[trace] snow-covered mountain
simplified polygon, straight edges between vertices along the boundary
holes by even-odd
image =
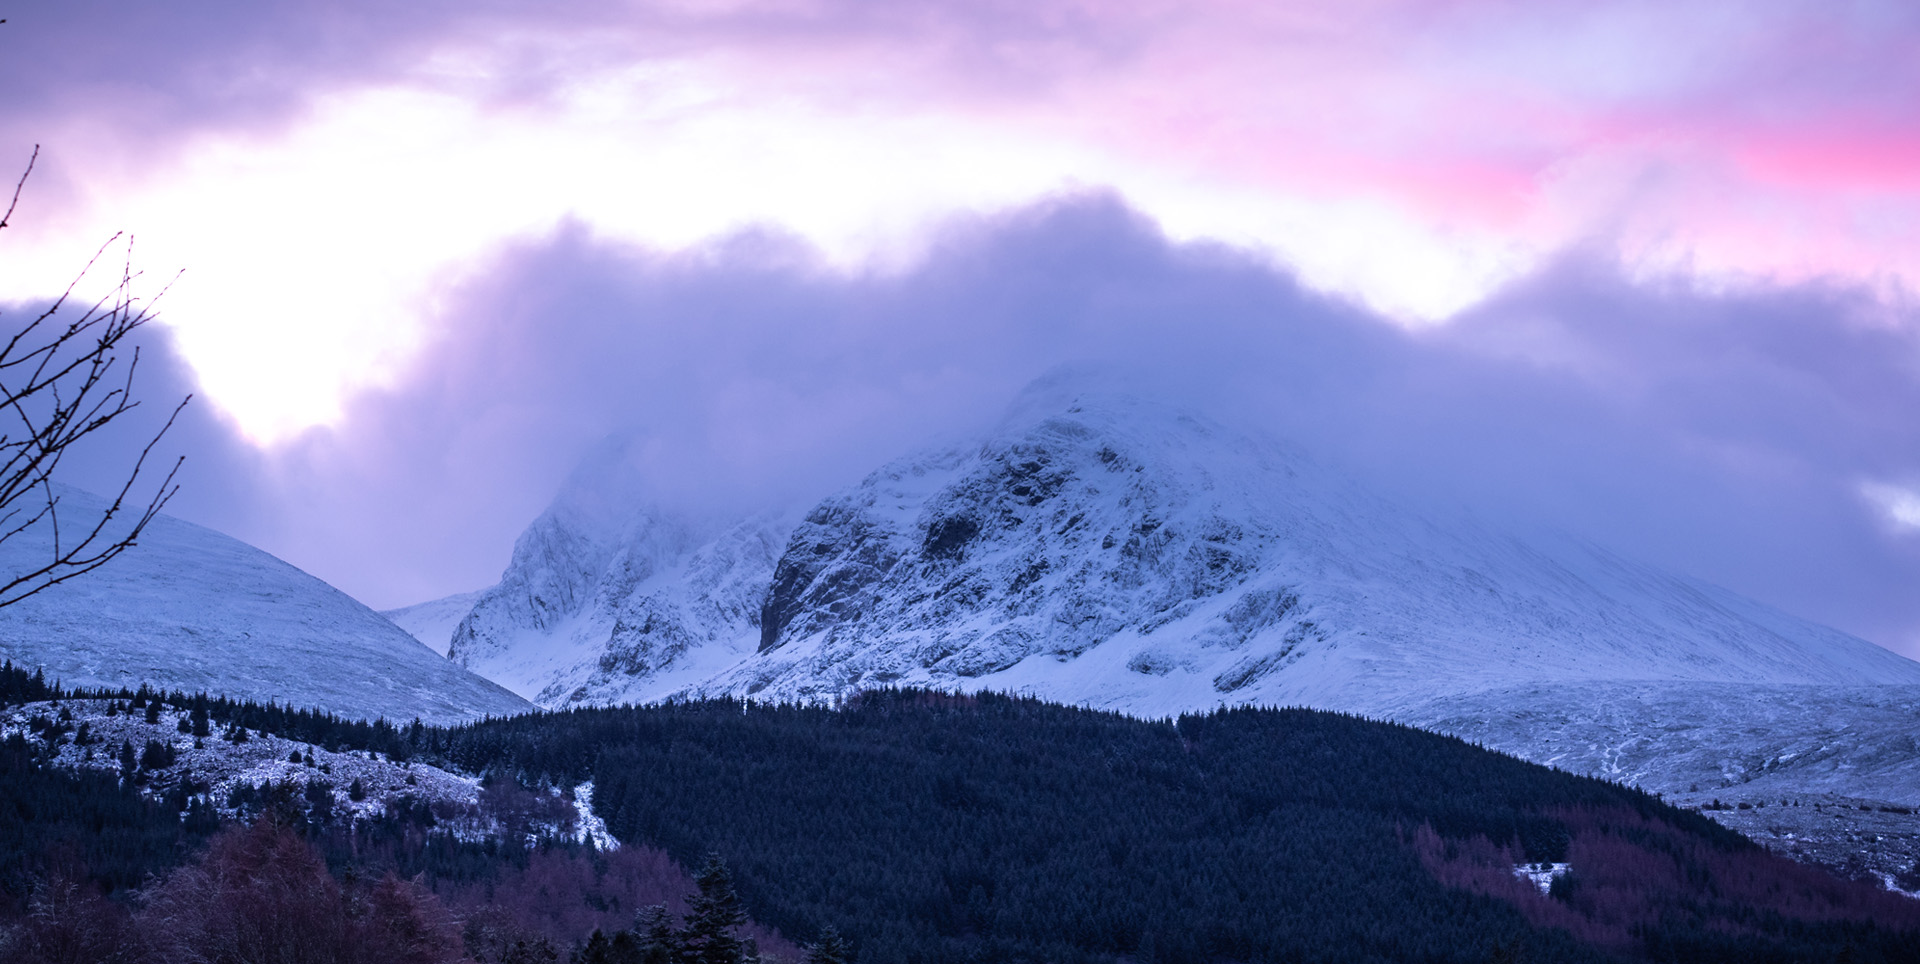
[[[698,523],[658,510],[603,464],[587,466],[519,540],[511,566],[454,632],[453,658],[548,706],[732,693],[774,699],[825,699],[856,688],[893,684],[1008,690],[1152,717],[1227,703],[1304,704],[1394,717],[1443,697],[1531,685],[1628,680],[1786,685],[1920,684],[1920,665],[1857,638],[1791,617],[1719,588],[1656,570],[1570,538],[1522,540],[1461,517],[1437,522],[1380,498],[1280,443],[1230,431],[1199,416],[1123,394],[1070,392],[1043,382],[984,440],[900,459],[792,521],[768,516],[726,526]]]
[[[1231,432],[1196,416],[1125,396],[1086,395],[1058,407],[1028,405],[984,443],[902,459],[813,508],[794,532],[765,595],[757,654],[700,688],[779,699],[824,697],[857,687],[896,683],[1016,691],[1152,717],[1226,703],[1303,704],[1388,716],[1431,697],[1527,683],[1617,680],[1800,684],[1920,683],[1920,666],[1868,642],[1782,614],[1729,592],[1635,563],[1567,538],[1527,543],[1460,518],[1441,525],[1379,498],[1278,443]]]
[[[0,656],[20,665],[43,668],[49,678],[77,687],[153,685],[164,690],[199,691],[325,710],[348,717],[449,722],[527,711],[529,704],[493,683],[456,666],[356,600],[279,559],[219,533],[162,514],[152,522],[137,545],[99,569],[0,610]],[[50,533],[34,528],[0,543],[0,567],[17,572],[49,554]],[[97,497],[65,487],[59,493],[63,511],[96,516],[105,506]]]
[[[1421,514],[1379,497],[1297,451],[1146,399],[1041,382],[985,438],[897,460],[801,514],[714,525],[663,512],[602,461],[585,467],[520,540],[502,583],[483,595],[454,633],[453,658],[547,707],[722,695],[815,701],[882,684],[1002,690],[1153,718],[1230,704],[1303,705],[1362,713],[1455,733],[1516,755],[1666,791],[1731,801],[1775,792],[1820,793],[1920,806],[1920,750],[1910,727],[1920,665],[1859,639],[1565,536],[1517,537],[1462,516]]]
[[[654,701],[699,685],[753,653],[762,598],[793,522],[776,513],[726,523],[665,512],[646,499],[644,480],[634,478],[617,441],[599,451],[574,473],[559,497],[517,540],[512,560],[500,583],[484,592],[453,631],[450,658],[544,706]]]

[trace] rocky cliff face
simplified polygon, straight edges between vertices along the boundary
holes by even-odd
[[[1078,406],[1000,434],[980,446],[903,460],[876,473],[854,489],[824,501],[797,527],[772,578],[762,610],[760,652],[766,669],[748,688],[785,681],[784,690],[817,690],[796,678],[788,654],[809,651],[803,672],[836,687],[920,679],[975,680],[1004,672],[1031,658],[1069,661],[1122,634],[1147,635],[1233,596],[1205,638],[1191,640],[1194,650],[1240,649],[1255,632],[1271,630],[1305,639],[1314,629],[1285,586],[1248,587],[1296,521],[1258,511],[1261,496],[1245,483],[1291,473],[1282,453],[1222,440],[1213,426],[1176,416],[1171,437],[1142,430],[1143,406],[1122,400],[1096,410]],[[1158,676],[1193,659],[1171,653],[1141,653],[1134,670]],[[1193,447],[1224,449],[1194,459]]]

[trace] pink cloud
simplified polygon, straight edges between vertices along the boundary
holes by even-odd
[[[358,86],[455,85],[473,97],[525,110],[589,74],[641,63],[694,62],[735,84],[732,97],[765,102],[787,97],[830,112],[953,117],[1021,136],[1059,137],[1187,176],[1295,196],[1382,201],[1444,230],[1483,230],[1547,251],[1633,222],[1716,263],[1741,261],[1743,237],[1760,223],[1772,249],[1809,236],[1803,260],[1864,276],[1920,259],[1920,240],[1905,236],[1850,243],[1847,206],[1866,198],[1920,200],[1920,11],[1894,0],[1834,6],[1809,0],[1724,0],[1692,4],[1503,0],[1320,2],[1009,0],[685,0],[379,4],[368,0],[263,4],[202,0],[157,12],[130,0],[30,0],[0,36],[0,89],[24,92],[0,108],[0,147],[17,147],[81,118],[139,136],[142,158],[209,125],[254,128],[294,122],[317,95]],[[1714,184],[1711,195],[1684,201],[1589,176],[1592,169],[1679,172],[1681,182]],[[450,53],[472,68],[453,78],[442,68]],[[1749,266],[1771,272],[1781,256]]]

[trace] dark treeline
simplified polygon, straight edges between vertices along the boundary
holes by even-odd
[[[1806,896],[1802,870],[1704,818],[1618,785],[1557,772],[1412,728],[1308,710],[1228,710],[1156,723],[1008,697],[867,692],[838,709],[715,702],[542,714],[431,732],[420,750],[471,770],[510,768],[527,779],[596,780],[595,805],[618,838],[656,844],[684,861],[710,849],[725,856],[755,917],[804,938],[835,924],[855,943],[861,962],[1366,961],[1602,960],[1618,956],[1738,961],[1920,960],[1920,917],[1868,888],[1816,876],[1840,889]],[[1600,861],[1679,860],[1691,890],[1653,894],[1589,867],[1579,903],[1455,880],[1415,843],[1421,832],[1443,841],[1478,842],[1512,864],[1598,854]],[[1759,873],[1782,885],[1732,895],[1731,875]],[[1609,926],[1555,926],[1602,916]]]
[[[880,690],[829,709],[722,701],[533,714],[448,728],[356,723],[318,714],[172,694],[78,694],[202,707],[229,728],[249,725],[338,748],[372,750],[534,787],[595,782],[594,808],[628,846],[657,847],[687,867],[713,852],[726,860],[746,912],[787,935],[814,942],[836,927],[861,964],[995,962],[1218,964],[1246,961],[1920,961],[1920,906],[1771,856],[1735,833],[1634,789],[1565,774],[1412,728],[1310,710],[1226,710],[1155,723],[1010,697]],[[341,872],[390,867],[447,892],[530,858],[496,842],[492,854],[432,832],[431,816],[402,809],[354,836],[320,826],[305,830]],[[1572,861],[1575,870],[1546,897],[1511,872],[1519,862]],[[48,699],[45,681],[0,670],[0,700]],[[606,932],[594,953],[635,954],[643,926]]]

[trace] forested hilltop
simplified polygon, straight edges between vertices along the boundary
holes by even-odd
[[[770,959],[837,929],[861,964],[911,962],[1598,961],[1920,961],[1920,903],[1772,856],[1734,833],[1640,792],[1543,768],[1410,728],[1314,711],[1240,709],[1155,722],[1001,696],[879,690],[834,707],[771,706],[728,701],[537,714],[449,728],[344,723],[326,716],[179,695],[134,694],[189,729],[205,718],[204,745],[250,729],[256,742],[272,732],[424,773],[431,765],[482,783],[496,799],[539,800],[592,781],[593,811],[625,846],[609,855],[564,833],[462,838],[448,817],[398,791],[375,809],[283,787],[149,786],[142,794],[137,774],[74,773],[53,765],[45,734],[58,720],[8,738],[2,778],[17,822],[4,833],[4,885],[14,914],[27,914],[57,871],[109,896],[102,906],[151,912],[142,874],[205,866],[205,840],[223,823],[260,821],[315,846],[348,888],[387,878],[418,889],[364,894],[359,902],[466,908],[465,936],[451,913],[438,929],[450,959],[508,960],[512,943],[475,934],[476,891],[554,895],[600,910],[570,916],[571,934],[549,928],[545,947],[584,961],[639,960],[647,923],[634,916],[660,897],[620,893],[624,862],[663,852],[684,868],[720,857]],[[48,693],[15,671],[0,698],[44,714]],[[543,890],[525,883],[537,868],[581,884]],[[691,877],[675,869],[672,886],[692,895]]]

